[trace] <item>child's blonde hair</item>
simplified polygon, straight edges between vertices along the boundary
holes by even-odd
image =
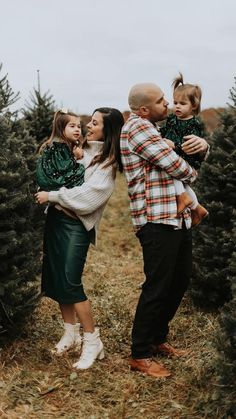
[[[70,120],[70,117],[78,117],[80,116],[71,111],[66,109],[60,109],[55,112],[53,120],[52,131],[50,136],[48,140],[46,140],[40,147],[38,152],[42,152],[46,145],[47,145],[51,144],[54,138],[58,138],[61,139],[67,143],[70,148],[71,148],[71,144],[67,139],[65,136],[64,131],[67,124]]]
[[[172,84],[174,90],[174,94],[178,93],[179,94],[187,98],[190,102],[193,108],[193,114],[198,115],[201,109],[201,101],[202,93],[201,88],[197,85],[189,84],[185,84],[183,80],[183,76],[182,73],[179,73],[179,76],[175,78]]]

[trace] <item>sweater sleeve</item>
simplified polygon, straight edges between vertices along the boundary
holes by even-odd
[[[96,168],[91,175],[88,180],[80,186],[69,189],[63,187],[58,191],[53,191],[49,192],[49,202],[54,203],[59,203],[63,207],[68,208],[75,211],[77,215],[85,215],[90,214],[97,210],[100,207],[105,204],[111,195],[114,189],[115,179],[114,181],[112,170],[112,166],[105,168],[100,164]]]

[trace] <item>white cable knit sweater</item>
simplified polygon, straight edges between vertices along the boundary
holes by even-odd
[[[97,141],[89,141],[88,146],[84,151],[84,158],[78,161],[85,166],[85,182],[80,186],[69,189],[63,187],[59,190],[49,192],[49,203],[58,203],[63,207],[68,208],[74,212],[84,225],[87,231],[90,231],[94,226],[96,235],[103,211],[114,189],[115,184],[115,180],[113,176],[113,169],[112,165],[108,167],[104,168],[104,163],[95,165],[88,167],[94,156],[100,153],[104,143]]]

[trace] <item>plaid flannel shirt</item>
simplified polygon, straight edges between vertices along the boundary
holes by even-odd
[[[177,210],[176,195],[173,178],[189,183],[195,180],[197,173],[187,162],[180,157],[168,146],[152,123],[145,119],[141,118],[132,112],[122,129],[120,147],[121,145],[121,156],[125,174],[127,181],[130,200],[131,215],[134,228],[136,231],[148,222],[172,225],[177,229],[182,228],[183,216],[187,228],[191,228],[191,220],[190,211],[187,209],[181,217],[177,218]]]

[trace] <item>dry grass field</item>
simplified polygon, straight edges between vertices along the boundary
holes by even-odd
[[[130,371],[127,362],[130,350],[130,334],[133,316],[140,290],[139,285],[143,279],[141,251],[139,244],[132,230],[128,205],[127,189],[123,177],[118,176],[116,189],[106,209],[100,229],[98,247],[91,247],[84,277],[88,295],[92,301],[94,313],[105,345],[106,355],[104,360],[96,362],[92,369],[82,372],[73,372],[72,365],[79,355],[73,350],[61,357],[54,357],[50,350],[61,335],[62,327],[57,305],[48,299],[43,299],[26,326],[22,336],[1,350],[0,405],[0,417],[8,419],[35,418],[44,419],[55,418],[78,419],[140,419],[144,417],[148,419],[184,419],[223,418],[224,414],[216,408],[216,394],[217,384],[213,366],[214,353],[213,342],[217,321],[213,315],[197,311],[186,296],[171,326],[170,341],[177,347],[188,348],[192,351],[187,358],[171,359],[162,358],[162,362],[173,372],[173,376],[167,379],[157,379]]]

